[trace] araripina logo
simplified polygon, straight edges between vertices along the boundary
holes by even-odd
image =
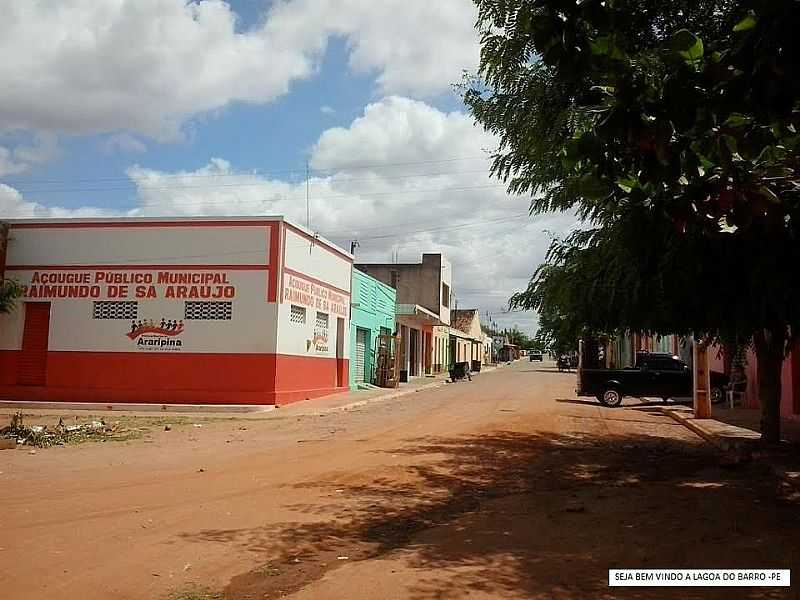
[[[160,322],[145,319],[145,320],[132,321],[130,331],[126,334],[128,338],[136,342],[138,348],[144,350],[180,350],[182,346],[182,340],[178,337],[184,332],[184,324],[182,320],[166,319],[162,317]]]

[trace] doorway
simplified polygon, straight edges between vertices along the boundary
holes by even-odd
[[[368,338],[368,330],[357,327],[356,330],[356,340],[355,357],[356,361],[355,370],[355,383],[363,383],[367,378],[366,374]]]
[[[29,386],[46,386],[47,357],[49,342],[49,324],[51,302],[27,302],[24,304],[25,310],[25,316],[22,345],[18,367],[18,384]]]
[[[409,345],[409,376],[418,376],[418,358],[419,350],[418,346],[419,342],[419,330],[411,328],[410,330]]]

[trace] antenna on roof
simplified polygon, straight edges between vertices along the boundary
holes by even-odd
[[[356,240],[352,240],[350,246],[350,253],[355,256],[355,252],[356,248],[360,247],[360,243]]]

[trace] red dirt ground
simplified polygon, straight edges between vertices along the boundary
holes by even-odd
[[[792,568],[800,577],[800,504],[779,494],[777,482],[760,462],[724,468],[719,455],[691,433],[647,404],[612,410],[573,397],[574,376],[519,361],[513,366],[477,376],[475,380],[342,412],[315,414],[313,402],[281,409],[257,419],[204,421],[201,429],[184,424],[142,440],[39,450],[32,456],[27,449],[0,451],[0,579],[3,598],[50,600],[84,598],[124,599],[197,598],[393,599],[436,600],[468,598],[799,598],[794,589],[623,589],[607,587],[608,568]]]

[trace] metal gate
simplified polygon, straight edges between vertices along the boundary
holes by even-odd
[[[355,381],[362,384],[365,380],[367,341],[368,333],[366,329],[356,328],[356,366]]]
[[[19,385],[44,386],[46,382],[47,355],[49,340],[50,303],[25,302],[25,316],[22,346],[18,367],[18,381]]]

